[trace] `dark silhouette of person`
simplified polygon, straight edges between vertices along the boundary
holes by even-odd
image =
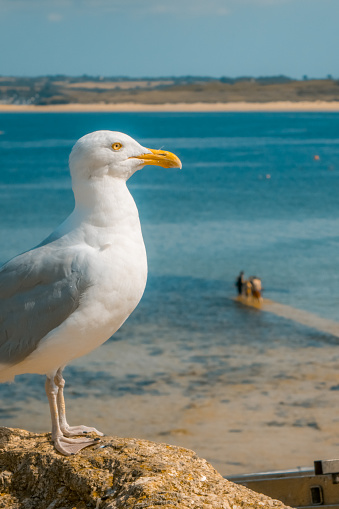
[[[236,286],[238,291],[238,295],[242,295],[243,286],[244,282],[244,273],[242,270],[236,280],[235,285]]]

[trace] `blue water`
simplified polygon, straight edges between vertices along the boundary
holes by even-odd
[[[183,170],[146,167],[130,179],[129,186],[138,206],[148,255],[149,277],[144,297],[136,310],[110,342],[89,356],[75,362],[65,370],[67,403],[73,414],[73,423],[91,424],[110,434],[132,435],[177,444],[192,448],[221,468],[223,473],[261,469],[283,468],[273,462],[279,438],[269,442],[271,421],[280,420],[282,407],[297,419],[305,417],[295,406],[286,406],[286,381],[296,380],[292,392],[304,397],[301,368],[313,363],[312,353],[316,347],[319,363],[331,346],[339,343],[337,338],[281,317],[237,305],[229,297],[235,295],[234,280],[240,270],[262,278],[265,297],[339,322],[339,114],[335,113],[125,113],[29,114],[0,114],[0,263],[38,244],[72,211],[73,203],[67,156],[78,137],[94,130],[108,129],[126,132],[147,147],[167,149],[177,154],[183,162]],[[50,426],[42,376],[21,374],[14,385],[0,384],[0,425],[28,428],[33,431],[47,431]],[[226,430],[251,428],[255,407],[259,413],[258,438],[272,454],[272,461],[240,464],[229,453],[234,437]],[[191,402],[203,411],[194,418],[195,427],[188,424]],[[291,444],[290,457],[283,466],[292,467],[300,463]],[[187,435],[165,434],[171,428],[188,428]],[[247,442],[239,435],[239,446],[252,451],[253,441]],[[282,386],[283,400],[269,391],[278,384]],[[314,395],[322,386],[322,373],[314,381]],[[219,410],[209,417],[204,409],[211,405]],[[304,443],[311,463],[313,444]],[[272,410],[274,417],[261,415],[263,408]],[[293,433],[296,428],[292,427],[279,433]],[[293,362],[297,351],[301,364]],[[202,424],[209,420],[210,432]]]
[[[133,176],[128,183],[139,209],[148,254],[150,275],[149,290],[156,286],[156,279],[162,277],[161,293],[165,300],[174,278],[188,279],[198,294],[201,284],[210,283],[212,293],[218,285],[231,295],[235,276],[242,269],[248,276],[255,274],[261,277],[268,298],[313,312],[324,317],[339,321],[339,114],[334,113],[107,113],[1,114],[0,119],[0,165],[0,216],[1,262],[37,244],[69,214],[74,204],[67,164],[68,155],[76,139],[88,132],[99,129],[108,129],[126,132],[146,146],[167,149],[176,153],[183,162],[183,171],[147,167]],[[314,160],[314,155],[319,155],[320,160]]]

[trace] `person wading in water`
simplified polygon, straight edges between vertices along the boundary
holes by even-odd
[[[236,280],[235,285],[237,288],[239,297],[241,295],[242,295],[243,286],[244,282],[244,273],[242,270]]]

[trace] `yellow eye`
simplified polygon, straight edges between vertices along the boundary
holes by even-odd
[[[114,150],[116,151],[121,149],[122,148],[122,144],[117,142],[117,143],[112,144],[113,151]]]

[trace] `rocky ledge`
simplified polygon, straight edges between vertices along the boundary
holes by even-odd
[[[192,451],[177,447],[142,440],[113,437],[104,437],[97,446],[85,449],[75,456],[65,457],[56,452],[52,447],[50,434],[36,434],[17,429],[0,428],[0,508],[13,509],[83,509],[87,508],[100,509],[157,508],[161,506],[165,508],[203,508],[234,509],[247,508],[266,509],[287,507],[282,503],[225,480],[206,460],[200,458]]]

